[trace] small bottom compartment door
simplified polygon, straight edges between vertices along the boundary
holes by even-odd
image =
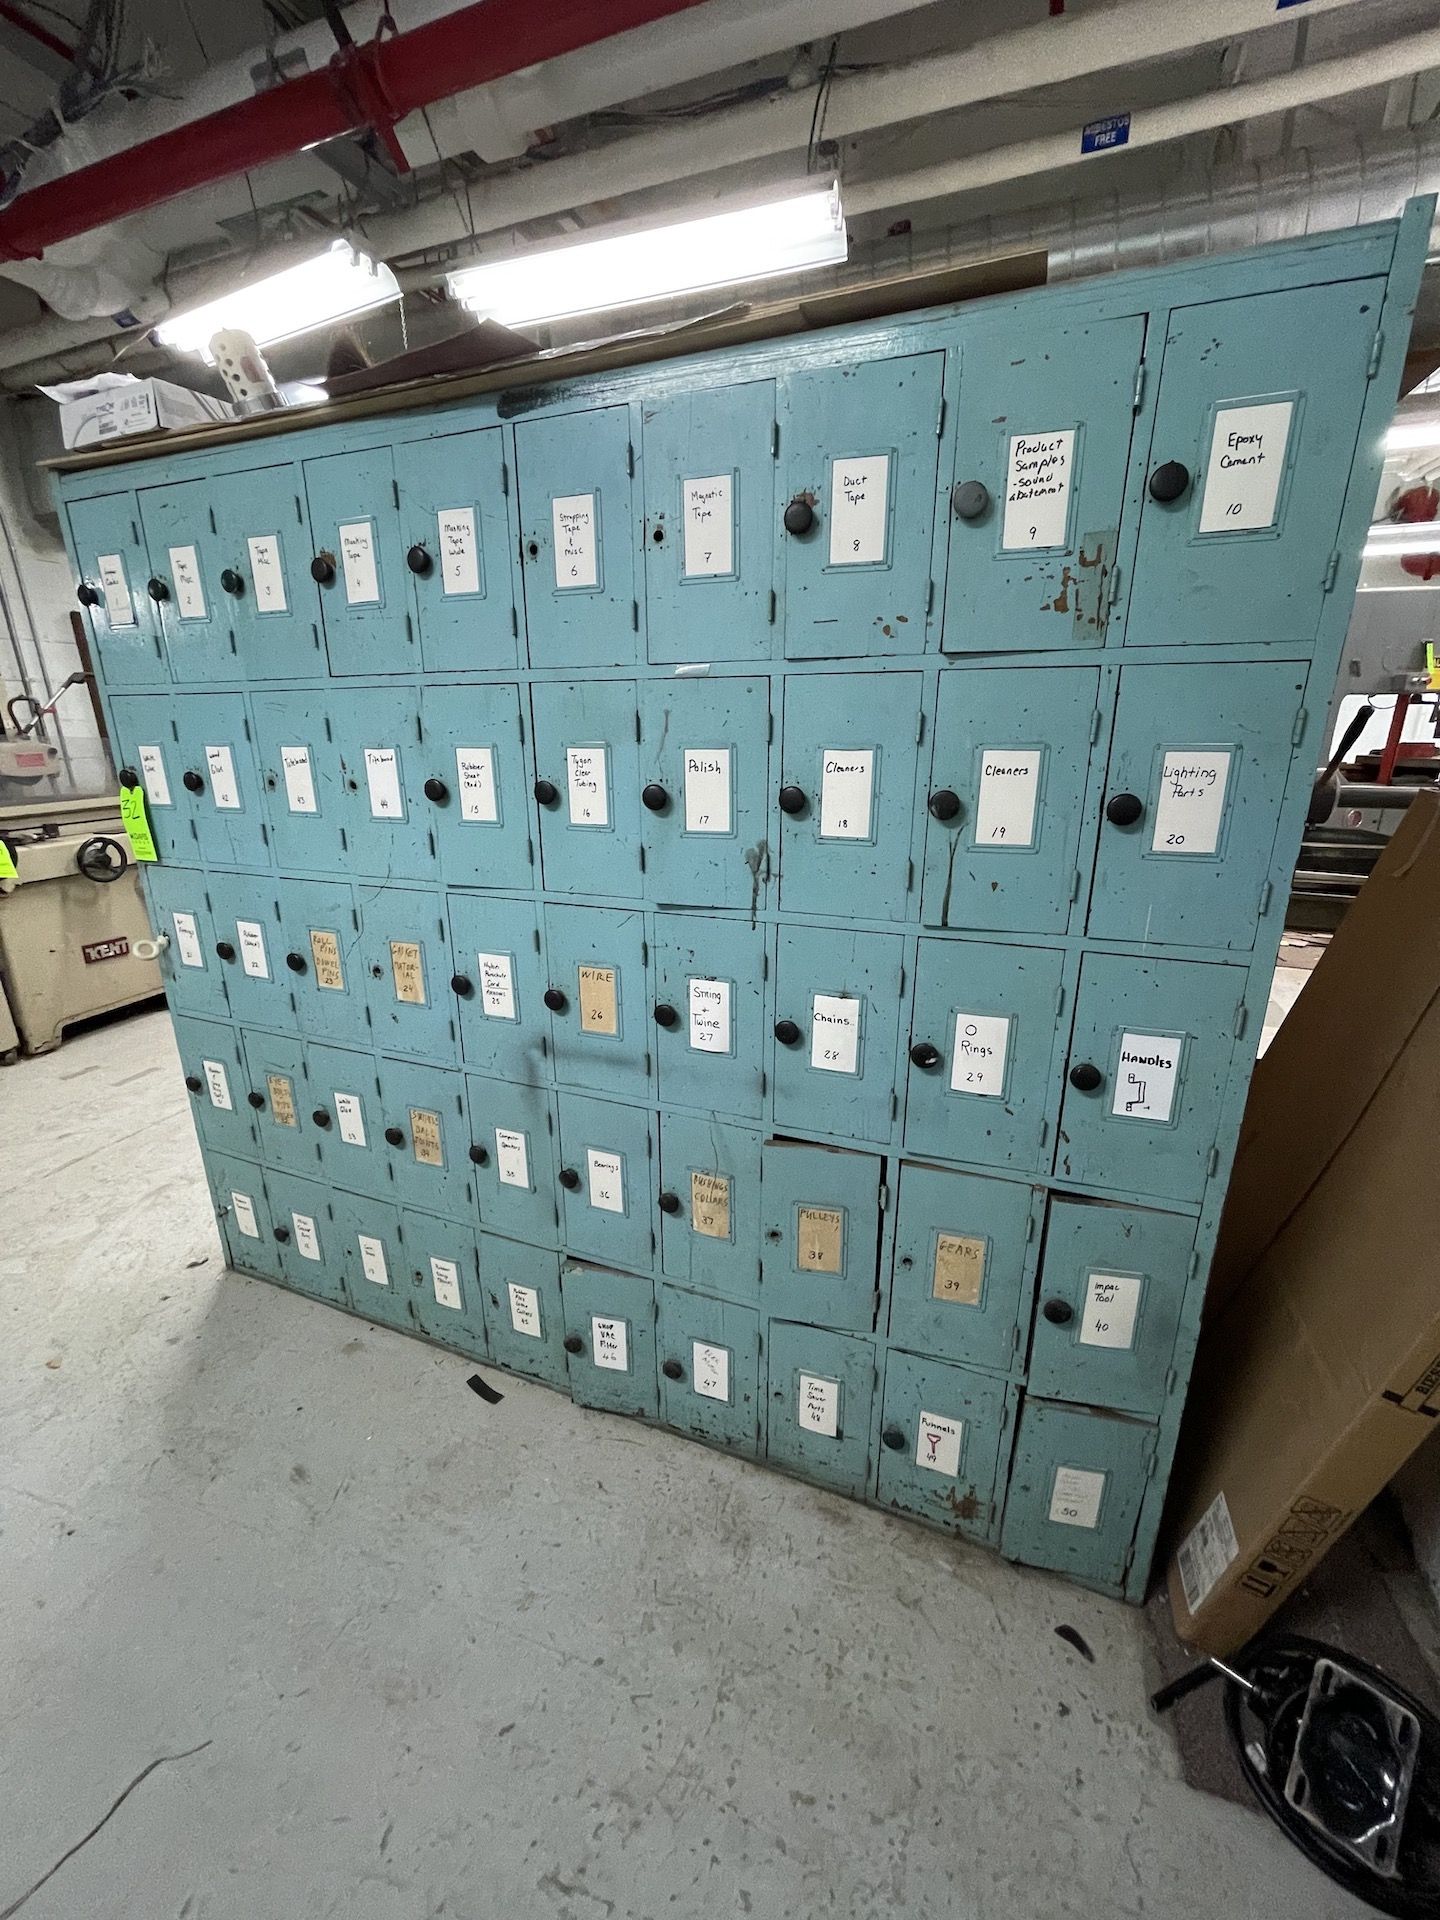
[[[1007,1371],[1023,1358],[1044,1194],[1023,1184],[906,1161],[900,1169],[889,1324],[889,1339],[897,1346],[992,1371]]]
[[[496,1365],[563,1390],[568,1388],[558,1254],[482,1232],[479,1238],[480,1270],[491,1359]]]
[[[489,1359],[475,1234],[470,1228],[403,1206],[400,1213],[401,1236],[408,1264],[414,1324],[439,1344],[476,1359]]]
[[[655,1115],[648,1110],[563,1092],[558,1097],[561,1164],[558,1177],[564,1192],[564,1245],[569,1252],[633,1269],[648,1270],[654,1261],[656,1207],[655,1184]]]
[[[464,1078],[458,1069],[385,1059],[378,1063],[384,1137],[396,1200],[431,1214],[469,1223],[475,1216],[469,1129],[465,1108]]]
[[[766,1457],[771,1464],[820,1485],[858,1498],[864,1495],[872,1478],[875,1351],[872,1340],[772,1319],[768,1336]]]
[[[759,1383],[759,1325],[756,1310],[663,1283],[657,1291],[660,1415],[671,1428],[699,1440],[753,1458],[759,1453],[762,1407]]]
[[[762,1180],[762,1286],[766,1312],[819,1325],[870,1333],[874,1330],[877,1312],[881,1181],[884,1162],[874,1155],[773,1139],[764,1144]]]
[[[1056,1572],[1116,1594],[1125,1582],[1136,1523],[1154,1458],[1155,1428],[1126,1417],[1030,1399],[1024,1405],[1004,1513],[1001,1549],[1007,1558]]]
[[[173,1016],[172,1027],[201,1145],[208,1150],[250,1158],[257,1152],[252,1112],[246,1098],[248,1086],[239,1032],[228,1024],[186,1016]]]
[[[274,1236],[274,1224],[262,1171],[257,1164],[208,1152],[205,1156],[205,1168],[227,1265],[234,1269],[261,1274],[274,1280],[281,1277],[282,1269],[279,1245]]]
[[[567,1264],[560,1279],[565,1325],[564,1342],[572,1397],[577,1404],[653,1420],[658,1417],[655,1335],[655,1294],[652,1280],[597,1267]]]
[[[1010,1435],[1014,1390],[1004,1382],[957,1366],[892,1350],[886,1362],[876,1495],[879,1504],[946,1530],[990,1545],[997,1531],[996,1475]]]
[[[266,1181],[284,1281],[297,1290],[333,1304],[348,1304],[344,1284],[344,1263],[341,1231],[337,1224],[331,1194],[318,1182],[285,1172],[270,1171]]]
[[[503,1236],[553,1248],[559,1243],[559,1214],[556,1183],[554,1095],[548,1091],[467,1074],[466,1083],[474,1187],[482,1226]]]
[[[400,1239],[398,1208],[392,1203],[336,1192],[331,1200],[346,1300],[355,1310],[372,1320],[414,1332],[416,1321],[411,1310],[412,1287]]]
[[[665,1112],[660,1118],[661,1192],[659,1197],[662,1269],[667,1278],[750,1305],[758,1304],[760,1263],[761,1136],[756,1130]]]

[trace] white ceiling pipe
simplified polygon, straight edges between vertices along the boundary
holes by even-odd
[[[1348,55],[1168,105],[1134,110],[1126,146],[1083,156],[1080,127],[956,160],[870,180],[845,181],[843,189],[844,206],[850,216],[888,211],[921,201],[949,197],[1104,159],[1106,151],[1130,152],[1249,120],[1338,98],[1440,65],[1440,27]]]

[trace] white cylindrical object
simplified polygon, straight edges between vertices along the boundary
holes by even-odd
[[[237,411],[242,415],[252,415],[279,409],[285,405],[260,349],[251,334],[238,329],[222,329],[213,336],[209,344],[209,350],[223,377]]]

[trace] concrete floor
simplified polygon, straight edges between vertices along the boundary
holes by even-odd
[[[1147,1717],[1138,1614],[814,1490],[493,1374],[506,1398],[489,1407],[464,1386],[472,1365],[222,1270],[167,1022],[149,1013],[70,1040],[58,1054],[0,1072],[0,1211],[0,1920],[155,1760],[117,1811],[23,1906],[24,1920],[622,1920],[731,1915],[979,1920],[1187,1914],[1330,1920],[1366,1912],[1319,1878],[1257,1814],[1185,1788],[1166,1730]],[[1054,1635],[1063,1622],[1095,1651],[1093,1666]]]

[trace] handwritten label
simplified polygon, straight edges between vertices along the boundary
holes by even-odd
[[[1156,1036],[1126,1032],[1121,1035],[1118,1068],[1111,1110],[1112,1116],[1168,1123],[1173,1113],[1183,1040],[1174,1036]]]
[[[372,522],[366,520],[339,525],[338,534],[346,603],[351,606],[379,605],[381,598]]]
[[[1074,451],[1075,431],[1071,429],[1036,435],[1013,435],[1010,439],[1002,538],[1003,550],[1054,548],[1067,546],[1069,507]]]
[[[586,1034],[614,1037],[618,1035],[618,974],[616,968],[581,965],[578,970],[578,992],[581,1031]]]
[[[607,828],[610,823],[608,800],[608,751],[604,746],[568,747],[566,752],[569,820],[572,827]]]
[[[170,806],[172,802],[162,754],[159,746],[137,746],[137,753],[143,785],[150,804],[157,806]]]
[[[261,614],[286,613],[288,605],[278,534],[248,537],[247,544],[251,574],[257,610]]]
[[[477,594],[481,591],[480,556],[474,507],[441,509],[437,514],[437,529],[442,594],[448,597]]]
[[[158,853],[148,818],[147,803],[143,785],[138,784],[131,786],[121,786],[117,796],[122,825],[132,856],[137,863],[152,863],[158,860]],[[4,855],[7,870],[4,877],[13,878],[17,875],[13,859],[7,849]],[[87,961],[93,957],[87,948],[84,955]],[[128,942],[122,949],[128,951]]]
[[[205,620],[208,613],[198,552],[192,544],[168,548],[168,557],[178,617],[185,620]]]
[[[726,474],[683,480],[682,485],[682,508],[684,535],[683,573],[687,579],[731,575],[734,571],[733,504],[733,475]]]
[[[796,1266],[798,1270],[839,1275],[843,1269],[844,1210],[801,1206],[796,1209]]]
[[[260,923],[247,920],[237,920],[236,927],[242,968],[247,976],[258,979],[270,980],[270,972],[263,928]]]
[[[815,1376],[801,1372],[798,1379],[796,1417],[799,1428],[827,1437],[838,1438],[840,1386],[838,1381]]]
[[[336,1090],[333,1099],[342,1142],[348,1145],[364,1148],[367,1143],[363,1112],[363,1103],[359,1095]]]
[[[622,1157],[618,1154],[587,1148],[588,1184],[588,1195],[590,1207],[618,1214],[625,1212]]]
[[[482,1012],[485,1017],[516,1021],[517,1015],[512,956],[508,954],[477,952],[477,968]]]
[[[112,629],[136,627],[137,621],[122,557],[117,554],[97,555],[97,568],[108,624]]]
[[[1035,844],[1035,821],[1043,752],[1038,749],[986,750],[982,752],[974,834],[976,848],[1029,848]]]
[[[195,916],[187,912],[177,910],[171,915],[180,963],[186,967],[204,969],[205,962]]]
[[[241,810],[242,804],[231,749],[226,745],[208,745],[204,748],[213,804],[218,810]]]
[[[1004,1091],[1011,1019],[1005,1016],[990,1016],[960,1012],[955,1017],[950,1084],[952,1091],[985,1097],[1001,1097]]]
[[[1078,1337],[1080,1344],[1126,1351],[1132,1347],[1142,1288],[1140,1276],[1091,1272],[1087,1277],[1086,1293]]]
[[[204,1059],[201,1064],[210,1103],[217,1109],[223,1111],[234,1111],[225,1065],[219,1061]]]
[[[1224,407],[1216,413],[1198,526],[1199,534],[1268,528],[1274,524],[1294,408],[1291,401]]]
[[[388,1287],[390,1283],[384,1245],[380,1238],[358,1233],[357,1238],[365,1278],[373,1284]]]
[[[725,1347],[698,1341],[692,1341],[692,1382],[696,1395],[724,1403],[730,1402],[730,1351]]]
[[[291,1219],[296,1248],[302,1258],[314,1262],[322,1261],[322,1252],[317,1226],[313,1217],[297,1212],[292,1212]]]
[[[591,1316],[591,1346],[593,1363],[597,1368],[623,1372],[629,1372],[628,1353],[628,1326],[624,1320]]]
[[[859,1071],[862,1001],[851,997],[817,994],[812,999],[812,1035],[810,1065],[817,1070],[854,1075]]]
[[[552,526],[555,584],[558,590],[593,589],[599,585],[599,552],[595,494],[552,497]]]
[[[448,1309],[459,1311],[463,1310],[463,1300],[459,1269],[455,1262],[431,1255],[429,1262],[435,1299],[437,1304]]]
[[[531,1186],[528,1163],[528,1141],[525,1132],[497,1127],[494,1132],[498,1178],[501,1183],[528,1190]]]
[[[319,812],[309,748],[303,745],[287,746],[281,745],[280,755],[288,808],[293,814],[314,815]]]
[[[512,1329],[518,1334],[539,1339],[543,1337],[542,1331],[540,1297],[536,1289],[510,1282],[506,1284]]]
[[[821,802],[819,831],[821,838],[864,841],[872,838],[872,820],[875,750],[826,749],[822,756]]]
[[[955,1479],[959,1473],[965,1422],[923,1411],[918,1414],[915,1466]]]
[[[685,749],[683,755],[685,829],[687,833],[729,835],[732,831],[732,751],[728,748],[713,749]]]
[[[493,749],[488,746],[456,749],[457,785],[462,822],[496,824],[499,820],[499,808]]]
[[[417,1163],[439,1168],[444,1167],[441,1120],[438,1112],[410,1107],[409,1112],[413,1157]]]
[[[691,1230],[699,1235],[728,1241],[731,1237],[732,1183],[729,1176],[700,1170],[691,1170]]]
[[[1055,1471],[1048,1513],[1051,1522],[1093,1530],[1098,1526],[1101,1505],[1107,1478],[1105,1473],[1060,1465]]]
[[[426,1005],[426,998],[421,948],[418,942],[390,941],[389,946],[394,993],[397,1001],[408,1004]]]
[[[722,1054],[732,1053],[731,1014],[732,984],[727,980],[693,977],[688,981],[688,1045],[693,1050]]]
[[[931,1293],[935,1300],[975,1307],[980,1305],[983,1297],[987,1249],[986,1237],[939,1232],[936,1237]]]
[[[832,463],[831,478],[829,560],[831,566],[883,564],[887,548],[890,455],[879,454]]]
[[[344,991],[344,981],[338,934],[333,931],[310,929],[309,938],[317,988]]]
[[[364,761],[371,816],[378,819],[404,819],[405,809],[401,791],[397,748],[364,748]]]
[[[271,1073],[265,1076],[273,1124],[280,1127],[293,1129],[299,1127],[294,1094],[293,1082],[286,1075]]]
[[[232,1190],[230,1197],[234,1217],[239,1232],[246,1237],[260,1239],[260,1233],[253,1198],[247,1194]]]
[[[1213,856],[1218,849],[1232,759],[1230,751],[1176,751],[1164,753],[1150,850],[1161,854]]]

